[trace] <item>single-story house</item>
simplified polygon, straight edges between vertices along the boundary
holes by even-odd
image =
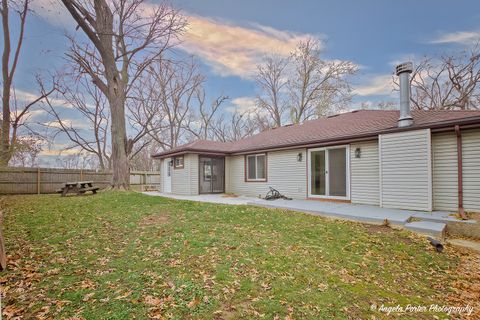
[[[314,199],[340,201],[394,208],[430,211],[434,210],[463,211],[480,211],[480,111],[420,110],[410,111],[410,98],[409,75],[412,65],[407,63],[397,66],[397,74],[400,78],[400,110],[359,110],[272,129],[234,142],[223,142],[198,140],[152,156],[162,162],[162,175],[161,192],[185,195],[193,195],[209,193],[231,193],[255,197],[265,196],[271,186],[287,196],[298,199]]]

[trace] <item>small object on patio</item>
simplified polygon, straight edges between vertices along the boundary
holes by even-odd
[[[238,198],[238,195],[237,195],[233,193],[226,193],[221,196],[224,198]]]
[[[436,251],[438,252],[442,252],[444,248],[440,241],[437,240],[432,238],[433,237],[427,237],[427,240],[429,240],[430,244],[435,247]]]
[[[283,195],[277,190],[271,187],[269,187],[270,190],[265,197],[265,200],[272,200],[281,199],[288,200],[292,200],[292,198],[287,197]]]
[[[62,197],[66,196],[69,193],[74,193],[78,195],[84,194],[89,191],[90,191],[94,194],[101,188],[97,187],[93,187],[93,181],[80,181],[76,182],[66,182],[62,188],[56,191],[61,194]]]

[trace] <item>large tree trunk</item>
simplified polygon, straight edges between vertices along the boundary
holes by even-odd
[[[111,113],[112,169],[112,180],[111,185],[112,189],[127,190],[130,188],[130,183],[129,160],[127,154],[127,143],[125,113],[126,89],[128,82],[128,71],[124,63],[125,72],[121,74],[118,70],[116,64],[114,50],[112,46],[113,36],[113,15],[106,1],[104,0],[98,0],[94,2],[95,4],[95,10],[97,14],[97,23],[96,27],[100,42],[97,48],[101,56],[105,71],[108,89],[107,97],[109,101]]]
[[[76,22],[93,44],[100,57],[104,69],[101,75],[91,65],[88,61],[88,56],[98,59],[97,53],[88,45],[82,48],[76,48],[71,56],[80,66],[82,70],[90,75],[94,84],[103,92],[108,99],[110,105],[111,117],[112,166],[113,176],[111,185],[113,189],[129,189],[129,160],[128,153],[130,148],[127,140],[125,112],[126,93],[133,82],[141,76],[152,62],[161,57],[162,52],[168,47],[169,39],[174,37],[184,26],[183,20],[177,17],[176,12],[163,4],[152,10],[152,15],[148,17],[143,17],[135,11],[143,10],[144,0],[117,1],[105,0],[84,1],[76,0],[61,0]]]
[[[125,103],[124,84],[120,81],[112,81],[116,83],[109,91],[110,95],[109,100],[111,112],[111,131],[112,153],[112,181],[111,186],[113,189],[128,190],[130,186],[130,175],[129,160],[127,154],[127,141],[126,132],[125,109]]]
[[[9,97],[10,95],[10,84],[4,84],[3,90],[2,105],[2,121],[1,130],[0,153],[0,166],[7,166],[9,161],[11,157],[10,142],[10,128],[11,118],[9,105],[10,101]]]
[[[4,47],[2,57],[2,77],[3,81],[2,106],[2,122],[0,136],[1,134],[0,143],[0,166],[7,166],[10,159],[10,123],[11,119],[10,108],[10,98],[11,80],[9,72],[10,56],[11,47],[10,44],[9,19],[9,10],[7,1],[2,1],[2,20],[3,38]]]

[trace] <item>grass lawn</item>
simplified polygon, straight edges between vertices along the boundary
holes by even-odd
[[[136,319],[157,318],[226,319],[249,318],[281,319],[384,318],[386,314],[371,310],[371,305],[447,304],[453,282],[460,280],[454,271],[460,263],[460,256],[450,253],[438,254],[421,238],[404,231],[394,231],[390,228],[335,221],[288,211],[264,209],[255,207],[218,205],[175,200],[123,192],[102,192],[95,196],[61,198],[57,195],[8,196],[1,199],[4,212],[4,230],[10,270],[0,274],[0,283],[4,289],[2,305],[5,318],[21,315],[25,318],[64,319]],[[413,314],[417,318],[432,318],[432,313]]]

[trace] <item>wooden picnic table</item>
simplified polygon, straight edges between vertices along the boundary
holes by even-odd
[[[56,191],[61,194],[62,197],[67,195],[69,193],[76,193],[77,195],[84,194],[89,191],[90,191],[94,194],[101,188],[97,187],[93,187],[93,181],[79,181],[75,182],[66,182],[62,188]]]

